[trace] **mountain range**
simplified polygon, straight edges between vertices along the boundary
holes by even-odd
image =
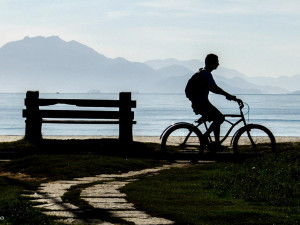
[[[43,92],[117,92],[124,91],[152,93],[184,93],[184,89],[187,81],[191,75],[204,65],[203,61],[197,60],[181,61],[176,59],[154,60],[147,61],[143,63],[137,62],[132,62],[121,57],[112,59],[105,56],[85,45],[75,41],[64,41],[57,36],[45,37],[37,36],[39,37],[26,37],[22,40],[10,42],[0,48],[0,92],[24,92],[28,90],[39,90]],[[235,70],[222,67],[213,72],[216,82],[225,90],[231,93],[241,94],[278,93],[287,93],[299,90],[296,84],[299,84],[300,79],[300,75],[289,77],[272,78],[266,77],[250,78]]]

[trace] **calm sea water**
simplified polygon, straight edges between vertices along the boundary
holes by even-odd
[[[166,127],[172,123],[181,121],[192,122],[198,118],[193,112],[190,106],[190,103],[183,94],[133,94],[131,98],[137,101],[137,107],[135,110],[135,119],[137,122],[133,129],[133,134],[137,136],[159,136]],[[277,136],[300,136],[300,95],[239,95],[238,97],[250,105],[250,110],[246,117],[250,123],[258,123],[266,126]],[[24,135],[25,129],[25,121],[22,117],[22,109],[24,109],[24,102],[25,94],[0,94],[0,135]],[[95,125],[43,124],[43,135],[118,135],[118,125]],[[118,94],[104,94],[40,94],[40,98],[68,98],[91,99],[118,99]],[[212,95],[210,98],[212,103],[219,108],[224,113],[238,113],[238,107],[236,103],[227,101],[223,96]],[[64,109],[70,109],[70,106],[63,105],[59,105],[55,108]],[[228,126],[222,125],[222,133],[224,133]],[[249,111],[246,106],[244,112]]]

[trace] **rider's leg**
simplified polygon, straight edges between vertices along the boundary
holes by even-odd
[[[220,117],[213,121],[211,125],[208,129],[204,134],[204,136],[208,137],[208,135],[212,132],[214,132],[215,141],[216,143],[220,143],[220,127],[223,122],[224,122],[224,116],[222,115],[223,117]]]
[[[217,145],[220,145],[220,128],[221,124],[220,124],[216,125],[216,126],[213,132],[214,132],[215,141]]]
[[[208,101],[204,103],[203,102],[199,100],[200,101],[194,100],[196,101],[192,101],[192,107],[196,115],[197,114],[201,114],[203,119],[209,121],[213,121],[211,125],[202,137],[201,143],[203,143],[202,147],[206,145],[207,142],[208,144],[208,137],[210,133],[214,131],[215,137],[217,143],[220,143],[220,127],[223,122],[224,122],[225,118],[223,114],[214,106]]]
[[[214,132],[215,140],[216,144],[220,145],[220,127],[223,122],[224,122],[225,118],[224,116],[217,108],[210,104],[207,115],[204,116],[206,116],[208,120],[213,121],[211,125],[205,133],[204,132],[204,137],[207,138],[210,133],[213,132]]]
[[[215,131],[214,129],[215,140],[215,144],[216,150],[223,151],[227,149],[227,147],[221,146],[220,139],[220,129],[221,123],[218,127],[217,125]]]

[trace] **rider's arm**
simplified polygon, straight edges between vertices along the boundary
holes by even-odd
[[[216,94],[224,95],[228,100],[235,100],[237,99],[236,96],[230,94],[225,91],[215,84],[211,86],[210,91]]]

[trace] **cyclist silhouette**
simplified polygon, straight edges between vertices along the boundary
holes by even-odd
[[[214,54],[208,54],[205,59],[205,67],[200,69],[198,72],[193,75],[192,80],[193,84],[196,88],[196,94],[190,98],[192,105],[193,111],[194,109],[195,114],[201,114],[203,119],[203,120],[212,121],[212,123],[206,132],[204,133],[202,143],[207,143],[208,136],[212,131],[214,132],[216,148],[221,149],[220,140],[220,125],[224,122],[225,118],[223,114],[214,106],[210,102],[208,96],[210,91],[216,94],[224,95],[228,100],[232,100],[236,101],[240,103],[241,100],[237,99],[236,96],[230,94],[226,92],[218,86],[214,80],[211,72],[218,68],[219,64],[218,56]]]

